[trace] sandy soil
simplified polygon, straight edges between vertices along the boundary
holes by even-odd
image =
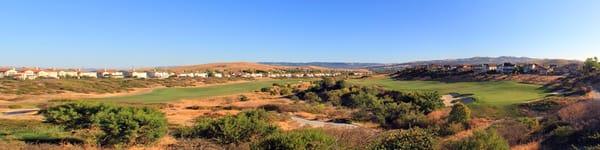
[[[195,118],[203,116],[214,116],[214,117],[237,114],[241,111],[239,110],[256,108],[268,104],[288,104],[293,102],[289,100],[284,98],[270,96],[270,95],[259,93],[244,93],[243,95],[247,96],[251,100],[245,101],[239,101],[238,98],[239,94],[234,95],[210,98],[211,99],[188,99],[175,102],[171,103],[168,108],[162,110],[167,116],[168,121],[173,124],[188,125],[192,125]],[[228,107],[232,109],[229,110],[225,109]]]

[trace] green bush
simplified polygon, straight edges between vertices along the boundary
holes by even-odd
[[[277,127],[269,124],[268,119],[268,113],[263,110],[255,110],[253,111],[249,111],[243,112],[235,116],[227,116],[222,118],[216,119],[204,118],[197,121],[194,127],[190,128],[181,128],[176,132],[175,136],[181,138],[205,138],[212,139],[222,144],[238,143],[250,141],[253,138],[268,135],[278,130]]]
[[[133,145],[134,144],[147,144],[156,141],[162,137],[167,133],[167,122],[163,113],[157,110],[146,107],[116,107],[99,112],[98,116],[99,126],[103,133],[100,140],[101,143],[110,145],[119,144]]]
[[[305,100],[309,102],[320,102],[323,100],[314,92],[307,92],[309,93],[305,93],[303,97],[304,99]]]
[[[465,105],[461,103],[458,103],[453,106],[448,118],[448,122],[451,123],[467,123],[471,118],[471,110]]]
[[[156,141],[167,133],[167,126],[166,119],[163,113],[155,109],[146,107],[128,107],[105,104],[93,103],[69,103],[51,107],[42,112],[47,122],[56,124],[63,125],[70,129],[74,129],[87,128],[85,129],[99,128],[102,132],[99,139],[97,139],[100,144],[107,145],[121,145],[146,144]]]
[[[96,116],[100,111],[103,111],[109,107],[112,107],[104,104],[92,103],[88,103],[79,102],[75,103],[69,103],[48,108],[41,113],[45,118],[47,122],[57,124],[63,125],[68,128],[73,129],[85,128],[89,128],[93,125],[98,123]]]
[[[489,128],[489,129],[482,131],[475,132],[473,136],[457,142],[451,143],[449,147],[454,150],[506,150],[510,149],[508,142],[501,136],[492,128]]]
[[[298,130],[296,131],[287,132],[281,133],[276,133],[272,135],[266,137],[262,139],[256,143],[252,145],[252,150],[314,150],[333,149],[335,145],[335,141],[333,137],[327,135],[317,130]]]
[[[371,146],[371,149],[378,150],[397,150],[395,149],[402,150],[431,150],[435,149],[436,141],[434,135],[425,130],[418,128],[413,128],[408,130],[394,131],[390,131],[389,133],[385,134]]]

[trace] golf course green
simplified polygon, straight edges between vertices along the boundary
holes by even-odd
[[[288,83],[297,83],[303,81],[310,81],[310,79],[285,79],[281,80],[270,80],[254,81],[239,83],[235,83],[219,85],[211,85],[202,87],[186,88],[166,88],[156,89],[149,93],[128,96],[110,97],[107,98],[91,99],[94,100],[116,102],[145,103],[157,103],[173,101],[184,99],[199,98],[204,98],[216,96],[221,96],[249,92],[265,87],[268,87],[275,83],[283,84]]]
[[[473,97],[477,99],[478,104],[498,106],[505,106],[518,103],[521,103],[542,98],[546,95],[540,85],[524,84],[511,81],[496,81],[474,82],[460,82],[448,83],[436,81],[399,81],[387,78],[371,78],[367,79],[357,79],[351,80],[352,83],[370,86],[380,86],[389,89],[403,91],[421,91],[423,90],[436,91],[442,94],[454,93],[467,94],[473,94]]]

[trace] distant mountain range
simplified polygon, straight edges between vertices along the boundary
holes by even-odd
[[[261,64],[271,65],[282,66],[314,66],[327,68],[342,69],[359,69],[366,68],[374,66],[380,66],[385,64],[379,63],[357,63],[337,62],[305,62],[301,63],[293,62],[258,62]]]

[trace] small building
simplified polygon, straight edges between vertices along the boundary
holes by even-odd
[[[133,71],[135,72],[131,72],[131,77],[136,78],[144,79],[148,78],[148,76],[147,72],[139,72]]]
[[[208,78],[209,74],[208,76],[208,73],[194,73],[194,76],[197,77],[204,78]]]
[[[213,73],[213,76],[217,78],[222,78],[223,76],[223,74],[221,73]]]
[[[498,70],[499,72],[507,74],[514,73],[514,72],[516,69],[516,65],[511,63],[506,62],[508,63],[504,63],[500,65],[499,64]]]
[[[43,78],[48,78],[59,79],[60,77],[58,76],[58,72],[57,72],[53,70],[45,70],[37,69],[33,71],[37,74],[38,77]]]
[[[62,70],[58,72],[58,76],[62,78],[68,78],[66,77],[74,78],[78,77],[78,73],[79,75],[78,71],[72,70]]]
[[[175,75],[173,72],[173,74],[166,72],[162,72],[154,70],[155,71],[149,72],[148,71],[148,76],[151,78],[164,79],[169,78],[171,76]]]
[[[4,72],[4,76],[7,77],[11,77],[19,73],[18,72],[15,68],[10,68],[12,69],[9,69],[5,71]]]
[[[84,78],[98,78],[98,74],[100,73],[97,72],[80,72],[78,73],[79,77]]]
[[[536,64],[525,64],[523,67],[523,73],[534,73],[538,72],[538,69],[542,66],[540,66]]]

